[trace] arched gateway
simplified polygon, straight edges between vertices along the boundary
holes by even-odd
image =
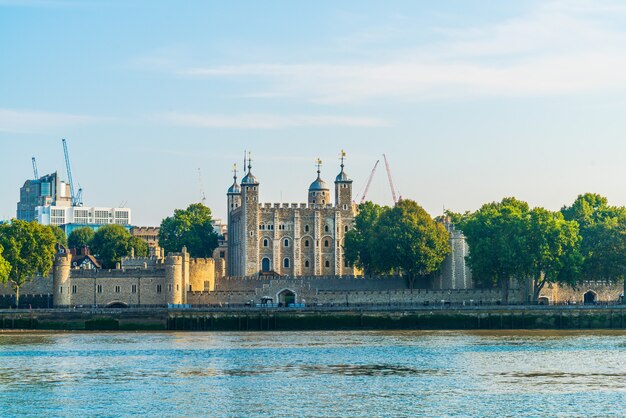
[[[278,302],[281,306],[288,306],[291,304],[295,304],[296,302],[296,294],[292,291],[288,289],[284,289],[277,294],[277,298]]]

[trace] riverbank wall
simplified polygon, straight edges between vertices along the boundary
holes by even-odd
[[[315,330],[490,330],[513,329],[559,329],[566,330],[589,329],[626,329],[626,307],[620,305],[590,307],[540,307],[536,306],[516,307],[479,307],[432,309],[391,309],[385,308],[364,310],[348,309],[171,309],[139,309],[7,310],[0,311],[0,330],[31,330],[176,331],[292,331]]]

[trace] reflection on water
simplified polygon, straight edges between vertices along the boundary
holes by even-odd
[[[623,416],[623,404],[626,397],[626,342],[623,333],[613,331],[588,333],[539,331],[527,332],[393,332],[144,333],[0,333],[0,406],[3,417],[29,414],[54,416],[99,415],[195,415],[228,416],[278,415],[320,416],[425,415],[504,416],[508,415]]]

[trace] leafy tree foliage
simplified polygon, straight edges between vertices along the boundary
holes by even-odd
[[[51,226],[48,226],[55,237],[56,241],[56,243],[60,244],[66,247],[68,243],[68,239],[64,231],[59,227],[54,225],[49,225]]]
[[[417,277],[425,277],[437,271],[450,251],[447,232],[442,224],[436,222],[416,202],[409,200],[402,200],[393,208],[379,206],[368,202],[361,205],[353,229],[346,234],[345,243],[346,259],[358,267],[364,268],[367,273],[388,273],[396,269],[406,276],[412,287]]]
[[[381,273],[375,260],[376,246],[374,232],[375,226],[382,213],[390,208],[380,206],[369,201],[359,205],[358,214],[355,219],[353,228],[346,233],[344,243],[346,260],[351,264],[364,271],[368,275]]]
[[[399,270],[407,277],[412,288],[416,279],[426,277],[439,270],[446,257],[450,252],[449,235],[443,224],[434,221],[424,209],[412,200],[401,200],[392,208],[383,212],[375,226],[374,234],[376,247],[374,255],[375,263],[381,271]]]
[[[527,228],[522,239],[526,241],[526,246],[528,253],[528,271],[533,280],[533,300],[537,301],[540,293],[546,284],[551,283],[574,286],[578,281],[583,259],[580,250],[580,244],[579,225],[574,221],[566,221],[560,212],[552,212],[542,208],[534,208],[527,219]]]
[[[0,274],[0,279],[5,283],[10,283],[16,294],[16,303],[19,307],[19,291],[22,285],[37,275],[47,275],[51,270],[55,253],[55,245],[57,239],[51,229],[36,222],[28,222],[14,219],[11,223],[0,225],[0,246],[4,247],[3,256],[10,269],[7,275]],[[0,270],[6,268],[6,264],[0,262],[4,267],[0,266]]]
[[[565,219],[575,221],[579,224],[582,238],[581,247],[581,252],[584,260],[582,268],[582,277],[591,280],[607,280],[624,279],[626,264],[626,208],[609,206],[606,198],[596,194],[589,194],[580,195],[572,205],[561,209]]]
[[[79,249],[85,247],[90,247],[95,234],[94,230],[89,227],[83,227],[75,229],[71,232],[68,238],[68,244],[69,248],[75,248]]]
[[[4,249],[0,244],[0,283],[6,283],[8,279],[10,271],[11,271],[11,266],[8,262],[2,255]]]
[[[146,257],[148,254],[148,247],[147,243],[140,238],[138,237],[131,236],[130,241],[130,245],[134,251],[134,255],[137,257]]]
[[[204,258],[211,257],[215,248],[218,246],[218,235],[214,230],[212,223],[211,209],[202,204],[198,203],[196,204],[191,204],[186,210],[176,209],[173,216],[165,218],[160,225],[159,238],[159,245],[164,249],[166,253],[173,252],[179,252],[182,248],[186,246],[189,253],[192,257],[199,257]]]
[[[554,213],[542,208],[529,209],[528,204],[513,198],[506,198],[501,201],[483,205],[478,211],[464,216],[459,224],[471,251],[467,259],[476,282],[484,286],[502,286],[507,295],[510,278],[521,280],[534,279],[533,295],[535,301],[546,284],[553,283],[574,285],[578,280],[582,258],[580,251],[580,237],[577,223],[565,220],[561,213]]]
[[[475,282],[479,285],[485,287],[502,286],[506,287],[510,278],[523,277],[528,271],[528,256],[523,238],[525,230],[524,220],[529,214],[528,204],[513,198],[506,198],[499,202],[488,203],[482,206],[478,211],[464,216],[458,224],[464,235],[470,250],[467,260]]]
[[[129,256],[133,247],[132,236],[122,225],[111,224],[100,227],[95,233],[91,243],[91,250],[102,262],[104,268],[114,268],[116,263],[120,262],[122,257]]]

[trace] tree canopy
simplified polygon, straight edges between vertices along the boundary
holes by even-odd
[[[165,218],[160,225],[159,238],[159,245],[164,249],[166,253],[175,252],[179,252],[183,247],[187,247],[188,252],[192,257],[207,258],[212,257],[213,251],[218,245],[218,235],[214,230],[212,223],[211,209],[200,203],[190,205],[186,210],[176,209],[173,216]]]
[[[114,268],[116,263],[120,262],[122,257],[126,257],[131,255],[131,251],[135,242],[129,232],[121,225],[112,224],[100,227],[95,233],[91,243],[91,249],[94,255],[101,260],[104,268]],[[137,256],[142,255],[136,253]]]
[[[63,230],[59,227],[54,225],[49,225],[51,226],[48,226],[55,237],[56,241],[56,243],[66,246],[68,245],[68,238]]]
[[[76,229],[71,232],[68,238],[68,248],[75,248],[79,249],[85,247],[90,247],[93,239],[95,235],[95,231],[89,227],[81,227]]]
[[[459,224],[470,249],[467,261],[472,271],[475,282],[485,286],[502,286],[507,292],[510,279],[526,280],[533,279],[533,296],[535,301],[546,284],[553,283],[574,285],[579,279],[581,261],[579,228],[576,222],[566,220],[561,213],[539,208],[530,210],[528,204],[513,198],[506,198],[501,201],[483,205],[478,211],[463,216]]]
[[[367,275],[381,273],[378,265],[375,261],[376,246],[374,232],[376,224],[383,212],[390,209],[387,207],[382,207],[369,201],[359,205],[358,215],[355,217],[353,228],[346,233],[344,243],[346,260],[351,264],[359,268],[364,270]]]
[[[583,258],[582,275],[585,279],[598,280],[607,280],[624,279],[626,264],[626,208],[622,207],[609,206],[606,198],[596,194],[589,193],[579,196],[570,207],[564,207],[560,210],[565,219],[577,222],[580,228],[581,242],[581,253]]]
[[[0,225],[0,244],[3,248],[3,257],[10,267],[7,275],[0,274],[0,279],[11,284],[16,294],[16,303],[19,307],[19,291],[21,286],[28,281],[33,279],[36,275],[48,275],[52,267],[55,253],[55,244],[57,240],[51,228],[35,222],[29,222],[18,220],[14,220],[10,223]],[[0,263],[2,269],[6,269],[6,263]]]
[[[445,258],[450,252],[448,233],[442,224],[434,221],[422,207],[412,200],[402,200],[392,208],[379,206],[368,202],[361,205],[353,229],[346,234],[345,243],[346,259],[369,273],[388,273],[396,269],[407,277],[412,287],[417,277],[426,277],[439,270]]]

